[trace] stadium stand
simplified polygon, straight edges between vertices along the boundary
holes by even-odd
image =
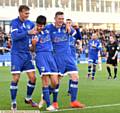
[[[52,15],[54,15],[56,11],[60,10],[65,12],[65,16],[66,18],[70,17],[73,21],[74,22],[78,22],[79,25],[82,32],[83,40],[83,51],[82,53],[78,53],[78,63],[85,62],[86,62],[87,58],[87,45],[88,41],[90,38],[91,34],[94,30],[98,30],[99,34],[99,39],[101,40],[103,49],[102,52],[103,62],[105,61],[104,56],[105,58],[105,49],[106,43],[108,39],[110,34],[113,33],[115,34],[118,41],[120,41],[120,32],[115,30],[120,29],[119,19],[120,21],[120,0],[0,0],[0,16],[1,14],[0,21],[0,38],[2,34],[2,39],[0,42],[0,47],[10,49],[11,47],[11,42],[9,33],[10,29],[9,23],[10,25],[10,20],[14,18],[17,14],[17,9],[19,5],[24,4],[29,6],[31,10],[31,15],[30,19],[34,21],[38,14],[43,14],[47,17],[49,22],[53,22],[54,20]],[[0,62],[9,62],[10,60],[10,53],[3,49],[1,49],[0,52]],[[8,9],[10,13],[6,13],[8,12]],[[8,14],[6,15],[3,14]],[[89,17],[90,19],[87,18]]]

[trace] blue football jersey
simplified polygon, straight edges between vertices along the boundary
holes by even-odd
[[[77,41],[78,39],[81,40],[82,40],[82,35],[79,28],[75,29],[76,31],[76,33],[74,37],[76,38]]]
[[[75,47],[76,38],[72,36],[70,36],[70,47],[76,48]]]
[[[82,35],[79,28],[75,29],[75,31],[76,31],[74,35],[75,36],[71,36],[70,34],[70,47],[72,48],[76,48],[75,45],[76,40],[82,40]]]
[[[76,32],[74,36],[70,36],[70,43],[71,53],[75,60],[77,60],[76,53],[76,45],[75,47],[76,40],[82,40],[82,36],[79,28],[75,29]]]
[[[12,43],[12,47],[11,51],[14,52],[22,52],[26,53],[29,52],[29,41],[31,37],[32,36],[28,35],[28,30],[30,30],[34,27],[34,23],[28,20],[25,20],[24,22],[19,19],[19,17],[17,18],[12,20],[10,25],[11,27],[11,33]]]
[[[76,38],[72,36],[70,36],[70,45],[71,53],[75,60],[76,60],[76,45],[75,47]]]
[[[101,42],[97,39],[93,40],[92,38],[90,41],[89,39],[88,46],[88,58],[91,59],[97,60],[98,58],[98,53],[101,49],[102,47],[101,46]],[[93,47],[94,46],[96,47]]]
[[[48,30],[44,29],[44,30],[40,32],[40,33],[36,35],[38,39],[38,42],[36,44],[36,52],[44,52],[53,51],[53,48],[50,34]]]
[[[53,47],[55,53],[58,54],[63,53],[61,54],[71,53],[70,47],[69,42],[70,44],[70,40],[69,35],[74,35],[75,34],[75,30],[71,28],[71,32],[69,33],[66,32],[66,26],[64,25],[59,28],[56,28],[54,24],[49,24],[45,27],[48,29],[49,29],[51,35]]]

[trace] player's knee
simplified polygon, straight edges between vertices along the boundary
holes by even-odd
[[[19,81],[20,75],[16,74],[13,74],[13,76],[12,81],[16,83],[20,82]]]
[[[36,77],[34,76],[30,78],[31,83],[36,83]]]
[[[79,75],[77,74],[73,74],[72,73],[71,78],[73,81],[78,81],[79,79]]]
[[[56,86],[57,86],[59,82],[58,83],[58,78],[54,78],[51,80],[51,84],[54,89]]]
[[[42,81],[43,87],[48,87],[49,85],[49,77],[50,76],[44,75],[40,78],[42,78]]]
[[[53,84],[53,88],[57,88],[56,87],[58,84],[58,80],[55,80]]]
[[[49,86],[49,82],[47,81],[42,81],[43,85],[43,87],[48,87]]]
[[[19,81],[19,79],[14,79],[12,80],[14,83],[18,83]]]

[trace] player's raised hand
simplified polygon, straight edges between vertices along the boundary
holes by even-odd
[[[66,32],[70,33],[71,31],[71,25],[68,23],[66,23]]]
[[[33,28],[33,29],[28,31],[28,34],[33,35],[35,35],[39,32],[35,29],[37,28]]]
[[[93,46],[91,47],[96,48],[96,45],[94,44],[91,45]]]
[[[36,44],[38,41],[38,37],[36,36],[35,35],[32,39],[32,45],[35,46],[36,46]]]

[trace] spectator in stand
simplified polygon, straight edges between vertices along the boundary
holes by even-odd
[[[12,44],[10,35],[8,33],[8,38],[6,43],[8,44],[6,46],[9,50],[11,48]]]
[[[4,34],[1,30],[0,32],[0,54],[3,54],[4,52],[3,45],[4,47]]]

